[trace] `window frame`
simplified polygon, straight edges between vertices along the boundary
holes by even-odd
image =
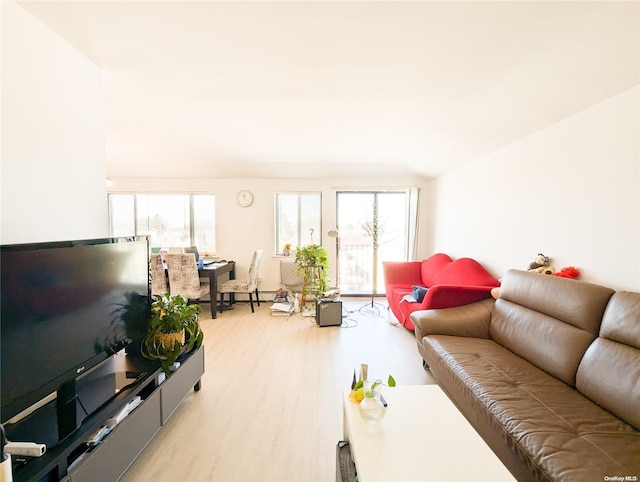
[[[322,245],[322,191],[312,191],[278,191],[274,192],[274,248],[273,252],[275,256],[281,256],[284,244],[280,240],[280,225],[281,221],[280,216],[280,195],[297,196],[297,223],[296,244],[293,248],[302,246],[303,241],[303,232],[301,228],[303,216],[302,209],[302,196],[317,195],[318,201],[318,207],[317,218],[318,220],[317,231],[314,230],[314,235],[317,235],[318,241],[314,241],[314,244]]]
[[[402,260],[409,261],[409,251],[411,243],[411,222],[415,223],[416,219],[410,215],[411,209],[411,188],[386,189],[348,189],[336,191],[336,218],[338,229],[343,237],[348,232],[341,214],[341,205],[346,203],[348,195],[364,195],[370,197],[371,215],[380,207],[380,197],[388,194],[404,196],[404,227],[402,231],[403,240],[402,245]],[[341,259],[348,256],[349,243],[337,243],[336,270],[336,283],[343,293],[360,295],[364,294],[377,296],[384,293],[384,279],[380,256],[380,245],[371,247],[371,264],[366,267],[371,279],[371,292],[366,288],[352,288],[348,286],[348,281],[343,281],[341,277],[349,272],[341,267]],[[378,217],[378,225],[381,225],[381,221]],[[393,259],[393,261],[400,261],[401,259]],[[417,200],[415,193],[413,198]],[[346,265],[352,263],[342,263]],[[417,212],[414,208],[413,213]]]
[[[189,216],[188,214],[189,226],[188,233],[190,246],[197,246],[195,238],[196,234],[194,206],[195,208],[194,196],[212,196],[214,208],[213,231],[213,244],[214,252],[217,248],[216,237],[216,195],[212,192],[165,192],[128,191],[124,192],[108,192],[108,207],[109,229],[110,235],[114,236],[113,215],[112,202],[111,200],[112,196],[133,196],[133,225],[134,233],[127,233],[126,235],[132,234],[138,236],[139,228],[138,218],[139,210],[139,196],[188,196]],[[153,247],[166,247],[164,246],[157,246],[153,245]]]

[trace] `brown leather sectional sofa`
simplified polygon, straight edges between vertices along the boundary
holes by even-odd
[[[519,481],[640,481],[640,293],[617,292],[605,287],[574,280],[528,272],[512,270],[506,274],[497,300],[490,299],[459,307],[415,312],[411,315],[421,355],[437,381],[484,439]]]

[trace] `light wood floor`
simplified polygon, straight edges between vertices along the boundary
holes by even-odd
[[[168,422],[122,478],[123,482],[278,481],[335,481],[335,445],[342,437],[341,389],[351,384],[354,368],[361,363],[369,363],[369,374],[385,380],[390,372],[399,384],[425,384],[434,382],[422,367],[413,332],[389,322],[395,318],[383,307],[381,316],[357,310],[368,302],[363,298],[342,299],[344,311],[353,311],[345,321],[352,327],[317,327],[310,319],[295,315],[288,318],[270,316],[270,303],[262,303],[253,315],[247,303],[238,303],[232,311],[224,312],[214,321],[210,317],[208,304],[204,305],[201,324],[205,333],[205,371],[200,392],[190,392]]]

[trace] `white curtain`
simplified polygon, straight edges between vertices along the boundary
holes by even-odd
[[[419,222],[418,209],[419,187],[412,187],[407,189],[407,227],[408,225],[407,234],[407,261],[415,261],[417,256],[417,246]]]

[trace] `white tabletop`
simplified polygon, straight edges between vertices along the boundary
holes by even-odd
[[[345,437],[349,440],[359,477],[359,482],[390,481],[458,481],[481,482],[511,481],[516,480],[440,388],[436,385],[383,387],[383,395],[388,403],[385,416],[377,432],[372,433],[359,415],[359,406],[348,399],[350,389],[345,389],[343,394]]]

